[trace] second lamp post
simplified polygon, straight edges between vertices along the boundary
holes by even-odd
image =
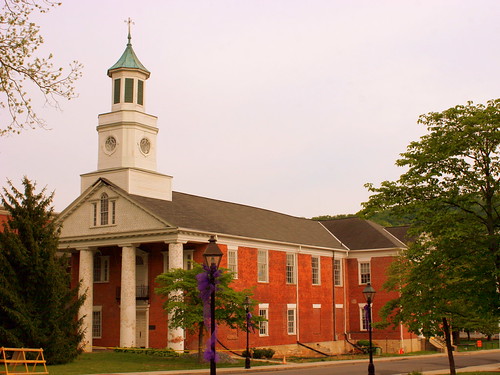
[[[366,316],[367,326],[369,334],[369,358],[368,375],[375,375],[375,370],[373,362],[373,356],[372,333],[372,304],[374,296],[376,292],[369,282],[365,288],[364,287],[363,293],[365,297],[367,304]]]
[[[250,306],[250,301],[249,296],[246,296],[245,299],[244,303],[246,315],[246,346],[245,365],[245,369],[251,369],[250,360],[249,342],[250,314],[249,310]]]

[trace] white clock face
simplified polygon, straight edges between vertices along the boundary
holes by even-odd
[[[147,155],[148,154],[150,153],[151,148],[151,144],[148,138],[142,138],[139,145],[140,147],[141,152]]]
[[[105,147],[106,151],[110,153],[114,151],[116,147],[117,143],[116,139],[112,136],[108,136],[105,142]]]

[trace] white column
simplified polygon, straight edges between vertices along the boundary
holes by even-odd
[[[136,248],[132,245],[122,245],[121,287],[120,314],[120,347],[134,347],[136,338]]]
[[[84,352],[92,352],[92,328],[93,306],[93,252],[91,248],[79,249],[79,279],[81,284],[79,290],[79,295],[86,295],[85,300],[79,310],[78,315],[78,319],[83,319],[82,328],[83,332],[82,345]]]
[[[183,243],[169,243],[169,269],[183,268]],[[180,328],[168,328],[168,347],[174,350],[179,351],[184,350],[184,329]],[[173,292],[172,295],[179,295],[183,293],[179,291],[180,292]],[[169,321],[171,315],[169,313]]]

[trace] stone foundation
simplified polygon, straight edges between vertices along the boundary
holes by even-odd
[[[401,349],[405,353],[423,350],[424,341],[417,338],[413,339],[406,339],[402,341],[398,340],[379,340],[374,342],[381,348],[382,353],[400,353]],[[307,343],[302,343],[305,345],[320,352],[330,355],[337,355],[351,353],[355,350],[347,341],[340,340],[338,341],[334,341]],[[292,356],[303,357],[324,357],[322,354],[298,344],[292,344],[288,345],[268,346],[276,351],[274,358],[279,358]]]

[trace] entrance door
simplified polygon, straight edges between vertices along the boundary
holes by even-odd
[[[143,348],[147,347],[147,315],[145,310],[137,310],[136,315],[136,346],[139,347],[143,347]]]

